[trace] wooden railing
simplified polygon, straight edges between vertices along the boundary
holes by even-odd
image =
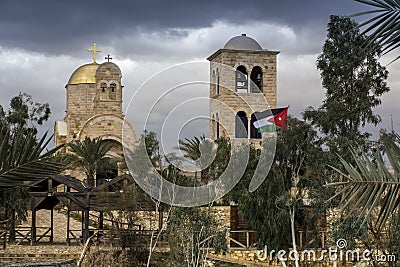
[[[232,250],[236,250],[253,249],[257,248],[257,244],[255,241],[255,231],[249,230],[229,230],[227,233],[227,245],[228,249]],[[297,240],[299,249],[310,248],[326,248],[326,239],[327,235],[326,231],[310,232],[298,231]],[[201,242],[204,243],[215,236],[210,236]]]
[[[15,228],[15,234],[16,244],[18,245],[25,241],[26,241],[31,244],[35,243],[33,242],[38,242],[44,238],[49,238],[49,242],[52,242],[53,236],[51,231],[51,227],[36,227],[35,231],[37,232],[33,233],[33,231],[32,227],[27,226],[27,227],[20,226]]]
[[[230,230],[227,238],[228,244],[228,249],[245,249],[254,248],[256,247],[255,238],[255,231],[249,230]]]
[[[153,234],[154,238],[158,234],[158,230],[145,230],[139,229],[118,229],[120,230],[114,229],[89,229],[89,236],[96,236],[91,240],[100,243],[105,243],[103,244],[117,242],[120,240],[121,233],[138,234],[145,237],[151,238]],[[70,246],[71,241],[75,241],[79,244],[82,244],[83,239],[82,238],[82,230],[69,230],[67,241]],[[165,235],[161,235],[158,241],[165,241],[166,239]]]

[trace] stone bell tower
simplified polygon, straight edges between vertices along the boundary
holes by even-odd
[[[260,139],[261,135],[257,131],[253,124],[256,119],[253,113],[276,107],[277,91],[277,57],[278,51],[272,51],[262,48],[258,42],[244,34],[232,38],[220,49],[208,57],[210,65],[210,138],[214,140],[220,137],[242,138],[253,140]]]

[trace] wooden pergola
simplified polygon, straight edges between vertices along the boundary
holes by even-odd
[[[54,238],[53,232],[54,228],[54,209],[58,204],[67,208],[67,242],[70,244],[71,239],[79,239],[84,242],[90,237],[89,224],[90,212],[95,211],[100,212],[98,227],[99,230],[103,229],[103,212],[117,210],[144,211],[155,211],[156,208],[153,202],[145,197],[136,198],[132,205],[121,205],[121,196],[128,186],[134,184],[134,180],[129,174],[124,174],[104,183],[97,187],[92,187],[80,180],[68,175],[55,175],[31,184],[30,191],[30,200],[28,209],[32,211],[32,217],[31,226],[23,233],[16,231],[15,224],[11,224],[10,235],[10,240],[15,241],[17,234],[23,239],[29,240],[32,244],[40,241],[43,237],[48,237],[50,242],[53,242]],[[36,212],[43,209],[50,211],[50,226],[39,236],[37,235]],[[81,212],[82,222],[81,236],[77,235],[75,230],[70,230],[70,222],[71,212]],[[160,211],[159,216],[159,228],[162,228],[162,214]]]

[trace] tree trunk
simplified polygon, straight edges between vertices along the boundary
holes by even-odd
[[[87,181],[88,185],[92,186],[93,187],[95,186],[95,182],[94,184],[95,180],[94,175],[88,175],[87,177]]]
[[[293,179],[294,193],[293,191],[292,198],[292,207],[290,207],[290,216],[291,224],[292,244],[295,257],[295,266],[298,267],[299,267],[299,255],[297,249],[296,240],[295,221],[295,213],[297,197],[297,186],[298,180],[296,176],[294,176]]]
[[[10,228],[9,243],[11,244],[15,244],[16,240],[15,223],[15,218],[16,214],[14,209],[12,209],[10,220]]]
[[[292,242],[293,249],[295,257],[295,266],[298,267],[299,267],[299,260],[297,248],[296,241],[295,224],[295,208],[294,203],[292,208],[291,206],[290,218],[291,222],[291,226]]]

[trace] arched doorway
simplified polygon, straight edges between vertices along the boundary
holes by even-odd
[[[116,177],[118,176],[118,166],[116,162],[114,161],[105,160],[104,163],[99,166],[98,167],[96,171],[96,186],[99,186],[104,183],[110,181]]]

